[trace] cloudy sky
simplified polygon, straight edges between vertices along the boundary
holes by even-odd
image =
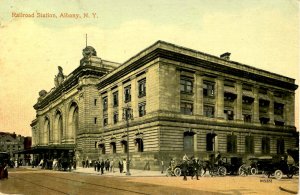
[[[226,51],[231,53],[231,60],[294,78],[299,86],[299,4],[297,0],[184,0],[174,0],[170,1],[158,0],[127,0],[123,1],[111,0],[50,0],[46,1],[30,0],[0,0],[0,131],[14,132],[24,135],[31,135],[30,123],[35,117],[35,112],[32,106],[36,103],[39,91],[43,89],[49,91],[54,85],[54,76],[58,73],[57,66],[63,66],[64,74],[68,74],[77,67],[82,56],[82,50],[85,46],[85,34],[88,33],[88,44],[96,48],[98,56],[104,59],[117,62],[123,62],[158,40],[162,40],[218,56]],[[60,17],[61,13],[80,14],[89,13],[89,18],[74,19]],[[58,18],[37,18],[37,13],[50,14],[55,14]],[[12,16],[20,13],[27,14],[34,14],[35,18],[17,17]],[[299,117],[298,101],[299,97],[297,89],[297,99],[296,118]],[[96,13],[95,19],[92,13]]]

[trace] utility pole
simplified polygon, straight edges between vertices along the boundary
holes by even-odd
[[[130,160],[129,155],[130,157],[129,150],[129,120],[133,119],[132,109],[127,105],[124,109],[123,107],[123,119],[126,120],[127,137],[127,158],[126,163],[127,167],[126,165],[127,170],[126,171],[126,175],[131,175],[130,172]]]

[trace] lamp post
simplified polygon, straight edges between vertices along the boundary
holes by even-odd
[[[127,158],[126,163],[127,167],[126,165],[127,170],[126,171],[126,175],[131,175],[130,173],[130,169],[129,165],[130,167],[129,156],[129,120],[133,118],[132,111],[132,110],[128,105],[124,108],[123,109],[123,119],[126,120],[127,137]]]

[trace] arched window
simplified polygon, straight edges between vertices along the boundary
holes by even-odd
[[[192,132],[188,131],[189,132],[184,132],[183,145],[183,150],[186,151],[194,151],[194,134],[196,133]]]
[[[206,136],[206,151],[216,151],[217,149],[217,134],[213,133],[208,133]]]
[[[136,138],[136,143],[137,151],[139,152],[143,152],[144,151],[144,147],[143,140],[142,138]]]
[[[104,143],[100,143],[98,146],[99,150],[100,148],[101,154],[105,154],[105,144]]]
[[[254,152],[254,140],[253,136],[245,136],[245,153],[249,154],[253,154]]]
[[[121,145],[123,149],[123,153],[127,153],[128,151],[128,145],[126,140],[122,140],[121,143]]]
[[[284,139],[283,138],[279,138],[278,140],[277,138],[277,154],[284,154],[285,152],[285,148]]]
[[[117,153],[116,152],[116,143],[115,142],[111,142],[110,145],[112,155],[113,154]]]
[[[263,137],[262,140],[262,154],[269,154],[270,152],[270,138],[268,137]]]
[[[230,153],[236,153],[237,151],[237,136],[235,135],[227,135],[227,152]]]

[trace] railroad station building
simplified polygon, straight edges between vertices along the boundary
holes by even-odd
[[[87,159],[112,158],[116,159],[125,158],[129,149],[131,163],[131,167],[141,169],[147,166],[155,169],[159,167],[161,159],[169,163],[170,158],[181,159],[184,154],[193,155],[200,158],[206,158],[218,151],[225,156],[239,156],[245,158],[252,156],[273,155],[285,153],[287,149],[297,147],[298,135],[295,126],[295,91],[298,87],[293,79],[230,60],[230,53],[224,53],[219,57],[161,41],[158,41],[121,64],[99,58],[95,49],[89,45],[83,49],[83,57],[78,67],[68,75],[64,75],[61,66],[54,80],[55,86],[48,92],[44,90],[40,91],[38,100],[34,107],[36,111],[36,117],[31,123],[33,149],[46,152],[50,155],[55,155],[59,152],[64,151],[75,156],[78,162]],[[129,121],[123,119],[130,115]],[[129,138],[127,143],[127,134]]]

